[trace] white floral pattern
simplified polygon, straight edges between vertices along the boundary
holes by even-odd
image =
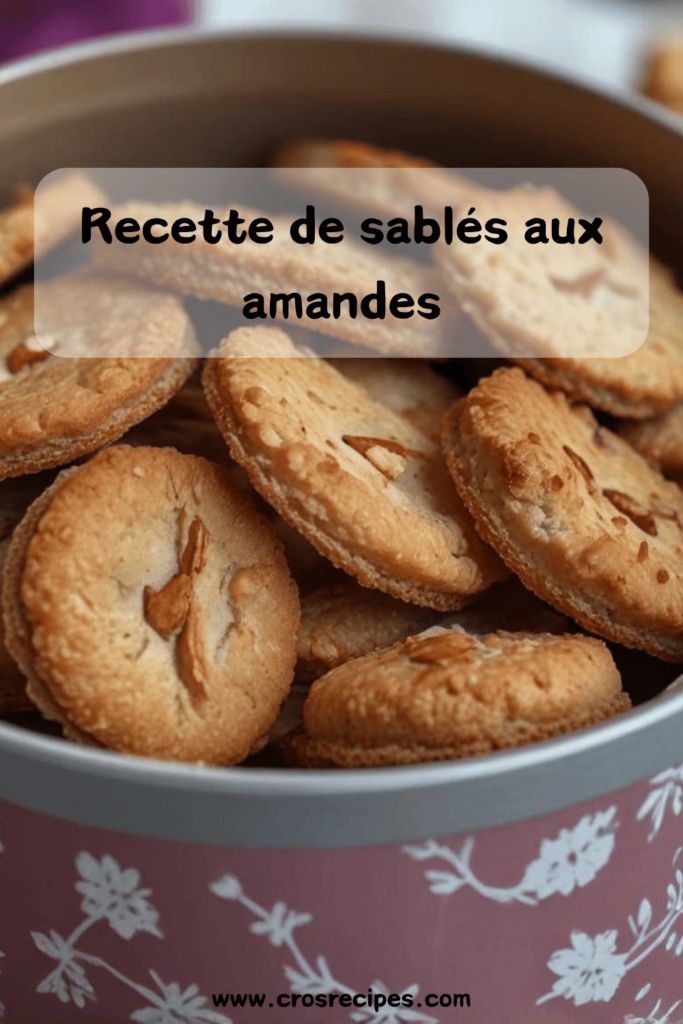
[[[396,1008],[385,1005],[376,1009],[369,1007],[351,1012],[350,1019],[361,1024],[403,1024],[403,1022],[424,1022],[433,1020],[412,1009],[403,1006]],[[390,993],[381,981],[375,980],[370,987],[373,994],[383,995],[386,1000]],[[415,1002],[418,994],[418,985],[412,985],[399,994],[401,998],[408,996]]]
[[[31,935],[38,951],[59,962],[38,984],[36,991],[41,994],[54,994],[62,1003],[72,1003],[81,1010],[90,1001],[96,1001],[96,992],[85,972],[85,965],[101,968],[146,999],[150,1005],[133,1012],[129,1019],[144,1024],[231,1024],[230,1019],[203,1008],[207,1000],[198,994],[198,986],[192,985],[183,991],[177,983],[164,984],[155,972],[149,971],[160,992],[155,991],[128,978],[105,960],[77,948],[77,943],[95,923],[106,921],[115,933],[128,941],[138,932],[147,932],[159,938],[164,936],[157,926],[159,914],[148,900],[152,890],[138,888],[140,877],[136,869],[121,870],[115,859],[106,854],[99,862],[86,851],[76,856],[76,866],[82,880],[75,882],[75,888],[83,897],[81,908],[85,917],[66,939],[52,928],[49,935],[33,931]]]
[[[642,820],[650,814],[651,820],[651,829],[647,838],[648,842],[652,842],[661,828],[667,809],[670,805],[674,815],[679,816],[683,807],[683,764],[664,770],[650,780],[650,784],[653,788],[637,812],[637,820]]]
[[[36,1005],[46,1004],[44,1017],[38,1009],[36,1019],[49,1019],[51,999],[73,1008],[74,1022],[96,1018],[97,988],[103,972],[117,982],[127,1001],[118,1018],[140,1024],[232,1024],[229,1017],[213,1009],[197,984],[172,980],[177,973],[164,967],[163,955],[142,979],[128,976],[87,948],[84,938],[91,928],[109,930],[125,943],[146,932],[149,949],[164,938],[151,888],[144,887],[138,869],[121,865],[109,853],[98,858],[83,850],[75,858],[74,886],[83,916],[70,933],[50,927],[30,932],[36,949],[50,964],[44,977],[33,979]],[[640,968],[646,960],[678,966],[676,958],[683,957],[683,848],[673,856],[671,878],[657,898],[634,900],[634,914],[618,930],[611,914],[589,929],[564,909],[560,936],[566,938],[552,945],[542,958],[551,976],[546,987],[528,992],[534,974],[521,974],[529,1024],[534,1020],[533,1007],[558,999],[577,1008],[610,1004],[609,1018],[628,1024],[683,1024],[683,995],[664,971],[648,973]],[[592,884],[611,861],[616,845],[618,823],[616,800],[612,806],[563,819],[571,824],[538,841],[537,853],[516,876],[517,883],[506,887],[487,884],[474,868],[488,834],[425,842],[386,849],[395,858],[400,850],[398,878],[416,867],[401,863],[404,854],[426,865],[424,873],[430,891],[442,898],[468,887],[491,904],[535,906],[551,898],[568,897]],[[313,997],[333,993],[365,996],[368,990],[345,985],[327,964],[333,957],[305,953],[300,931],[313,921],[313,915],[279,899],[264,907],[250,898],[236,874],[223,874],[208,886],[213,896],[239,904],[249,912],[243,930],[262,938],[291,992]],[[666,850],[665,835],[675,832],[683,807],[683,762],[629,789],[628,800],[618,797],[627,853],[638,856],[664,832],[654,852],[658,866]],[[389,992],[401,989],[376,979],[367,986],[385,1005],[348,1007],[350,1024],[439,1024],[421,1008],[417,982],[405,987],[398,995],[413,1005],[387,1006]],[[596,903],[607,908],[610,886],[618,908],[624,893],[634,893],[627,876],[628,862],[620,857],[597,888]],[[557,905],[536,913],[541,920],[540,936],[552,925]],[[497,915],[510,921],[509,910],[489,909],[486,927],[495,926]],[[13,1014],[10,993],[0,1004],[0,1019]],[[515,934],[522,931],[526,910],[513,914]],[[526,954],[530,964],[539,957],[535,941]],[[633,1001],[630,980],[639,978],[640,988]],[[654,877],[644,862],[642,878]],[[632,851],[632,834],[643,849]],[[337,968],[344,964],[343,954],[336,953]],[[511,849],[520,849],[514,834]]]
[[[83,966],[76,961],[72,946],[51,928],[49,936],[37,932],[31,933],[36,947],[45,955],[58,961],[58,966],[39,983],[37,991],[41,993],[55,993],[62,1003],[73,1001],[80,1009],[85,1006],[86,999],[94,1000],[95,992],[87,978]]]
[[[683,954],[683,938],[674,931],[674,926],[683,914],[683,875],[678,868],[675,872],[675,884],[670,883],[667,888],[666,913],[657,924],[652,925],[653,907],[646,898],[641,901],[636,920],[629,916],[628,923],[634,938],[631,947],[624,953],[617,953],[618,931],[610,930],[592,937],[576,929],[570,934],[572,947],[555,951],[547,963],[548,968],[559,977],[549,992],[537,1000],[537,1005],[560,996],[579,1006],[590,1002],[611,1001],[624,975],[643,961],[661,946],[676,956]],[[674,865],[680,850],[673,857]]]
[[[304,956],[294,936],[295,929],[312,921],[312,915],[289,910],[284,902],[278,901],[269,911],[248,897],[239,881],[234,875],[226,874],[209,885],[209,889],[218,897],[239,902],[258,919],[249,926],[252,933],[267,936],[272,945],[287,947],[297,966],[285,965],[283,971],[293,992],[315,995],[335,992],[352,996],[357,994],[355,990],[336,980],[332,974],[324,957],[318,955],[313,966]],[[436,1019],[405,1006],[391,1007],[385,1005],[377,1008],[370,1006],[351,1012],[350,1019],[359,1024],[439,1024]],[[382,981],[375,980],[370,987],[374,993],[388,996],[388,990]],[[415,1001],[419,989],[419,985],[413,984],[402,991],[401,996],[409,996]]]
[[[662,1004],[661,998],[655,1004],[649,1014],[645,1017],[639,1015],[627,1014],[624,1019],[624,1024],[683,1024],[683,1016],[673,1020],[673,1013],[681,1006],[682,1000],[674,1002],[661,1016]],[[647,995],[652,985],[648,984],[636,995],[636,1001],[638,1001]]]
[[[227,1018],[213,1011],[205,1009],[206,998],[198,995],[199,991],[197,985],[192,985],[183,992],[175,982],[165,985],[154,971],[149,972],[162,994],[162,1002],[157,1001],[157,996],[153,1000],[156,1005],[135,1011],[130,1015],[130,1020],[143,1024],[215,1024],[226,1024]]]
[[[159,913],[146,901],[152,890],[137,888],[140,878],[139,873],[133,868],[122,872],[113,857],[105,855],[99,864],[88,852],[81,852],[76,859],[76,867],[83,880],[75,884],[76,890],[84,896],[80,908],[86,916],[96,918],[105,917],[112,928],[124,939],[129,939],[138,931],[145,931],[162,938],[162,934],[157,927]]]
[[[249,930],[253,933],[267,936],[272,945],[278,947],[284,944],[289,945],[292,939],[293,930],[297,927],[312,921],[312,915],[305,913],[301,914],[288,910],[286,904],[278,901],[267,916],[251,925]]]
[[[541,1003],[558,996],[573,1000],[576,1007],[591,1002],[611,1000],[627,970],[625,955],[616,954],[617,931],[612,930],[598,935],[592,938],[584,933],[575,931],[571,935],[572,948],[556,951],[549,960],[548,967],[559,976],[551,992],[536,1002]]]
[[[576,888],[581,888],[592,882],[602,868],[608,863],[615,844],[614,830],[617,826],[615,805],[605,810],[582,818],[573,829],[561,829],[555,840],[545,839],[540,844],[538,857],[528,865],[521,880],[517,885],[505,888],[489,886],[478,878],[470,865],[475,843],[474,837],[466,838],[458,852],[432,839],[421,845],[409,845],[402,847],[408,855],[417,860],[438,858],[449,864],[451,871],[426,871],[425,876],[433,893],[441,895],[451,894],[464,886],[469,886],[486,898],[502,903],[517,902],[532,906],[554,894],[568,895]]]

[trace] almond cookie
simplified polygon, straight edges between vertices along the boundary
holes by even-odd
[[[404,359],[346,358],[332,358],[327,360],[345,376],[362,386],[372,398],[405,417],[416,427],[437,442],[439,441],[442,417],[454,400],[462,394],[452,381],[433,370],[426,360]]]
[[[573,407],[561,392],[550,393],[517,368],[499,370],[481,381],[445,418],[443,440],[448,466],[482,536],[491,543],[527,587],[590,630],[610,640],[647,651],[668,661],[683,661],[683,493],[654,470],[624,440],[597,424],[588,407]]]
[[[570,218],[575,219],[577,241],[583,234],[578,212],[552,188],[540,189],[527,185],[503,193],[482,192],[477,200],[476,215],[481,224],[495,217],[506,221],[508,237],[501,253],[498,246],[484,244],[440,246],[434,254],[446,280],[462,307],[492,344],[506,356],[589,357],[612,357],[635,351],[644,341],[648,331],[648,261],[646,253],[615,223],[602,222],[603,243],[586,245],[528,244],[525,228],[534,217],[557,218],[564,231]]]
[[[54,480],[54,473],[47,472],[0,482],[0,578],[3,571],[13,533],[29,506]],[[4,641],[4,627],[0,616],[0,714],[30,711],[35,712],[35,706],[26,693],[26,679],[7,650]]]
[[[321,192],[330,199],[341,201],[367,212],[387,218],[399,215],[412,218],[416,204],[432,209],[449,205],[455,208],[468,204],[479,189],[475,184],[432,162],[393,150],[384,150],[356,141],[298,140],[287,144],[276,153],[272,165],[279,169],[278,175],[288,183],[308,192]]]
[[[28,694],[47,717],[60,721],[68,737],[119,751],[159,758],[223,764],[239,762],[264,741],[292,680],[299,611],[297,593],[272,530],[219,466],[169,449],[115,447],[99,453],[85,465],[62,473],[52,487],[34,503],[14,534],[5,569],[5,622],[7,647],[28,677]]]
[[[438,447],[425,435],[321,359],[304,356],[281,330],[264,328],[245,328],[232,333],[205,367],[203,381],[209,405],[237,461],[244,466],[257,490],[328,559],[367,586],[380,589],[400,598],[443,610],[459,608],[508,573],[494,552],[481,542],[448,474]]]
[[[79,227],[82,207],[89,206],[93,208],[107,205],[107,198],[82,171],[72,171],[57,180],[53,180],[41,187],[38,199],[34,202],[34,192],[28,188],[18,189],[14,204],[0,211],[0,284],[14,276],[31,264],[34,257],[34,243],[38,248],[39,254],[43,254],[63,241]]]
[[[350,661],[313,683],[303,710],[303,729],[287,740],[287,763],[303,767],[357,767],[406,764],[460,758],[544,740],[603,721],[630,708],[630,700],[622,690],[620,676],[604,642],[585,636],[496,632],[478,639],[462,630],[434,627],[386,650]]]
[[[224,467],[237,487],[249,493],[257,509],[269,522],[283,547],[289,570],[302,595],[343,575],[295,530],[282,520],[275,510],[252,489],[248,475],[242,467],[232,459],[228,445],[210,413],[201,384],[192,375],[189,382],[157,412],[128,431],[121,439],[121,444],[161,447],[172,447],[186,454],[199,455]]]
[[[321,588],[303,597],[301,603],[301,621],[297,642],[297,677],[301,679],[314,679],[349,660],[389,646],[437,623],[444,617],[443,613],[396,599],[387,594],[361,586],[353,580],[347,579],[330,586]]]
[[[114,270],[134,274],[178,292],[242,307],[248,293],[264,294],[267,310],[271,293],[300,293],[305,308],[309,294],[320,293],[327,295],[351,293],[357,297],[359,308],[363,297],[376,292],[379,280],[386,283],[387,303],[392,295],[405,292],[416,300],[425,293],[440,299],[440,316],[429,320],[417,314],[403,320],[388,314],[384,319],[370,319],[364,316],[350,317],[348,303],[342,304],[340,318],[296,319],[296,325],[386,353],[413,356],[450,355],[454,347],[453,334],[459,315],[434,271],[410,260],[393,257],[347,237],[337,244],[297,245],[291,241],[289,230],[294,217],[270,216],[274,238],[267,244],[258,244],[247,237],[241,244],[230,243],[225,232],[217,244],[209,244],[199,234],[189,246],[169,239],[161,245],[106,243],[94,235],[93,259],[96,264]],[[180,217],[198,222],[206,211],[193,203],[154,205],[131,202],[113,211],[113,219],[132,218],[140,224],[152,217],[165,219],[169,224]],[[265,215],[239,205],[239,212],[246,222]],[[229,210],[214,213],[222,220],[228,218]],[[282,317],[282,302],[276,311]]]
[[[82,351],[81,358],[62,358],[45,350],[34,335],[34,291],[31,285],[23,286],[0,300],[0,479],[24,474],[70,462],[107,444],[164,404],[182,385],[195,365],[193,329],[178,297],[124,278],[79,272],[40,286],[43,290],[42,310],[48,311],[53,345],[71,353]],[[129,352],[153,353],[162,344],[164,353],[175,350],[180,358],[125,357]]]
[[[560,633],[568,631],[569,621],[549,606],[541,602],[514,577],[505,583],[492,589],[461,612],[446,614],[395,599],[386,594],[359,586],[355,581],[347,579],[311,592],[301,600],[302,615],[297,644],[297,676],[302,679],[313,679],[347,661],[390,646],[435,625],[449,627],[458,626],[477,636],[503,629],[514,631]]]
[[[518,359],[514,360],[531,375],[548,386],[565,391],[574,399],[586,402],[615,416],[641,419],[658,416],[683,397],[683,297],[671,274],[652,258],[650,264],[650,320],[648,338],[636,352],[620,358],[564,358]]]
[[[683,476],[683,402],[679,402],[659,417],[646,420],[623,421],[618,428],[618,433],[665,475],[680,480]]]

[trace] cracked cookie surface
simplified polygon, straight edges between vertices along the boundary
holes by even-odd
[[[221,468],[203,459],[168,449],[117,446],[103,451],[82,467],[65,471],[33,505],[13,536],[5,573],[7,646],[29,679],[28,693],[44,714],[59,721],[69,737],[124,752],[161,758],[222,764],[237,763],[260,745],[275,719],[292,681],[299,611],[298,597],[273,530]]]
[[[588,629],[608,639],[643,650],[669,661],[683,661],[683,493],[655,470],[621,438],[600,426],[586,406],[572,406],[562,392],[549,392],[518,369],[503,369],[480,381],[465,400],[456,403],[444,419],[443,442],[447,464],[482,536],[494,547],[527,587]]]

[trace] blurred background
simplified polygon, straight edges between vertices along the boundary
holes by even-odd
[[[0,62],[73,42],[120,32],[183,25],[209,31],[252,28],[308,28],[339,32],[350,31],[398,35],[472,46],[534,63],[559,72],[565,72],[609,87],[639,89],[647,73],[649,54],[662,41],[668,45],[678,37],[683,39],[683,0],[475,0],[247,0],[115,0],[0,0]]]

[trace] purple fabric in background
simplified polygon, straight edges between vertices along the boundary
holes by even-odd
[[[184,24],[192,22],[194,5],[192,0],[0,0],[0,62],[85,39],[121,32]]]

